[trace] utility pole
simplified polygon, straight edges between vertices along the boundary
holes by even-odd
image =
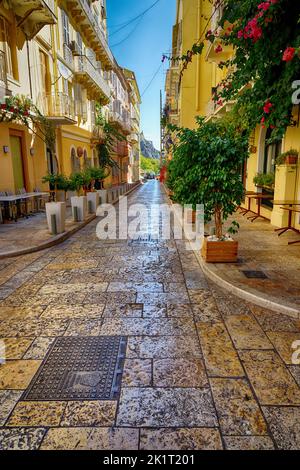
[[[163,109],[162,92],[160,89],[160,165],[162,165],[163,158],[164,142],[164,130],[162,125]]]

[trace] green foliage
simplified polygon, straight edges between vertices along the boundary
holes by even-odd
[[[4,102],[0,106],[0,122],[16,122],[24,125],[31,131],[37,134],[46,144],[50,151],[55,152],[56,133],[54,124],[42,114],[29,98],[23,95],[13,95],[5,98]],[[40,132],[36,133],[38,129]]]
[[[126,141],[126,137],[122,134],[113,126],[106,120],[102,113],[101,105],[97,102],[95,110],[95,120],[96,126],[103,132],[103,137],[96,146],[97,151],[98,155],[98,159],[100,167],[111,170],[114,167],[119,168],[119,166],[111,156],[115,149],[118,142],[122,142]]]
[[[104,180],[108,175],[104,168],[98,167],[92,167],[87,170],[90,178],[90,181],[95,180]]]
[[[233,220],[230,226],[227,231],[229,234],[233,235],[237,234],[240,228],[240,226],[238,222],[234,221]]]
[[[253,181],[256,186],[272,188],[275,182],[275,174],[273,173],[257,173],[255,177],[254,176]]]
[[[215,31],[207,31],[205,39],[209,44],[214,43],[216,38],[223,45],[218,47],[220,53],[224,46],[231,46],[234,52],[232,58],[224,62],[219,62],[219,68],[232,70],[227,77],[218,84],[213,94],[213,99],[220,104],[232,100],[236,101],[235,109],[242,114],[250,130],[254,129],[259,123],[272,129],[270,142],[281,140],[287,128],[293,121],[293,110],[292,95],[295,90],[293,83],[300,78],[300,2],[295,0],[280,0],[276,1],[260,0],[223,0],[214,4],[213,10],[219,6],[224,6],[222,16]],[[194,54],[202,54],[203,48],[195,49],[202,40],[201,36],[191,49],[180,58],[184,60],[181,76]],[[172,61],[179,58],[166,57]]]
[[[73,173],[70,177],[70,185],[69,189],[73,191],[76,191],[79,196],[81,190],[87,191],[86,190],[91,181],[89,170]]]
[[[68,186],[68,179],[65,175],[61,174],[55,174],[48,173],[47,175],[42,178],[42,182],[45,183],[50,183],[48,184],[58,190],[66,190],[68,189],[64,189]]]
[[[141,168],[144,172],[149,173],[153,173],[157,174],[159,172],[160,164],[159,160],[155,159],[147,158],[143,156],[141,156]]]
[[[192,204],[195,210],[197,204],[205,204],[205,221],[210,221],[214,216],[216,227],[216,233],[219,239],[222,235],[222,221],[226,220],[228,216],[235,212],[236,208],[242,201],[244,190],[241,175],[241,170],[243,163],[248,157],[248,140],[246,136],[236,131],[235,127],[221,122],[213,123],[204,123],[203,119],[198,119],[198,126],[196,130],[173,128],[177,135],[178,141],[174,146],[174,156],[168,166],[168,186],[174,193],[174,200],[182,204]]]
[[[288,62],[283,61],[283,52],[290,46],[299,47],[300,41],[299,19],[300,15],[300,3],[296,1],[282,0],[272,3],[259,0],[227,0],[220,24],[224,27],[226,22],[231,24],[232,28],[223,32],[222,39],[225,44],[233,46],[235,51],[234,58],[221,66],[231,66],[235,70],[219,87],[220,92],[216,94],[214,99],[237,100],[237,107],[243,106],[252,129],[260,122],[265,126],[273,129],[271,140],[281,139],[286,130],[287,126],[291,124],[293,106],[291,97],[293,92],[292,83],[300,77],[300,61],[298,57]],[[242,87],[247,87],[251,82],[252,86],[240,93]],[[260,3],[265,9],[259,8]]]

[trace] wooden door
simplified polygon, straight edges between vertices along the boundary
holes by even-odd
[[[12,135],[10,137],[10,143],[12,159],[13,173],[14,177],[15,191],[26,187],[25,180],[24,168],[22,152],[22,141],[21,137]]]

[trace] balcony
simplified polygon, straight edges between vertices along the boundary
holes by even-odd
[[[109,48],[106,37],[105,32],[98,22],[87,0],[69,0],[67,4],[68,13],[75,23],[80,29],[87,42],[97,54],[97,59],[101,61],[101,62],[108,71],[113,68],[114,60],[113,56]]]
[[[88,94],[88,98],[96,99],[100,100],[102,104],[106,104],[109,102],[111,93],[110,88],[108,84],[102,76],[99,70],[95,68],[89,59],[85,56],[74,56],[75,70],[75,75],[78,81],[86,87]]]
[[[124,133],[125,135],[129,135],[131,132],[131,125],[129,119],[124,119],[122,115],[119,112],[115,111],[110,111],[109,114],[109,121],[113,124],[120,128]]]
[[[41,95],[38,100],[38,107],[41,113],[54,123],[58,125],[71,125],[76,124],[75,111],[75,104],[73,99],[68,95],[64,93],[55,93],[57,94]]]
[[[226,113],[230,112],[234,104],[234,101],[227,101],[225,102],[221,105],[217,105],[217,104],[214,100],[210,100],[207,105],[206,110],[206,117],[205,121],[207,122],[211,120],[215,121],[223,117]]]
[[[6,96],[11,95],[11,93],[8,89],[7,75],[6,62],[6,56],[4,52],[0,50],[0,100],[1,100]]]
[[[54,12],[54,0],[10,0],[10,4],[11,8],[18,19],[18,27],[22,29],[27,39],[30,40],[39,33],[40,30],[46,25],[56,24],[57,19]]]

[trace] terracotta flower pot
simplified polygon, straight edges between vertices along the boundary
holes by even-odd
[[[287,155],[285,159],[285,163],[288,164],[292,165],[293,164],[297,164],[298,160],[298,156],[296,155]]]
[[[238,241],[208,241],[205,237],[203,244],[201,252],[204,259],[207,263],[233,263],[237,262],[238,248]]]

